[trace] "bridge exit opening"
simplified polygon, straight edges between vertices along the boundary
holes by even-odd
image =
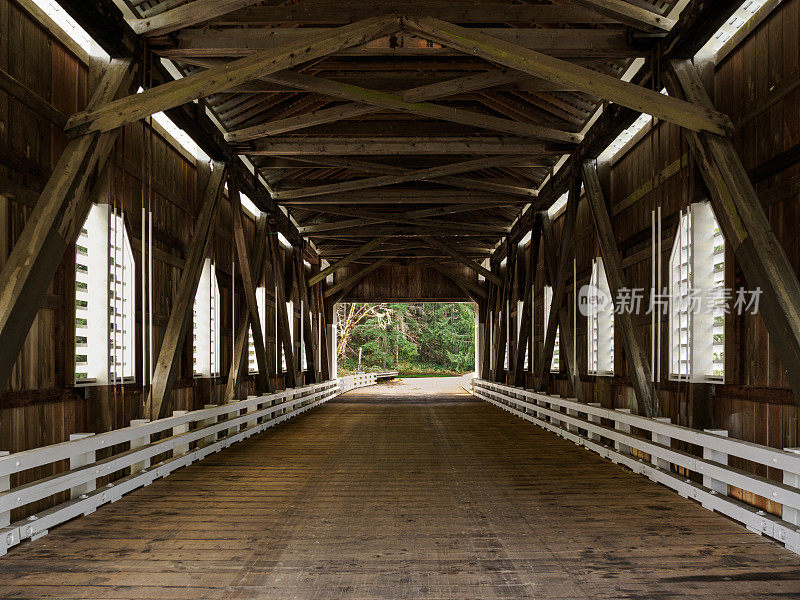
[[[335,305],[333,328],[336,334],[331,345],[332,371],[339,376],[361,372],[398,371],[400,376],[424,377],[460,376],[475,371],[477,339],[476,317],[477,307],[471,302],[371,303],[343,302]]]

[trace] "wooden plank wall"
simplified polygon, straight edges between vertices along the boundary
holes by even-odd
[[[143,151],[151,128],[140,122],[125,127],[113,152],[110,182],[103,199],[123,209],[136,265],[136,383],[114,386],[73,387],[74,302],[74,248],[68,250],[16,364],[8,388],[0,392],[0,449],[15,452],[64,441],[74,432],[99,432],[128,425],[129,420],[140,417],[143,402],[141,356],[141,213],[143,198],[148,199],[154,214],[153,319],[156,356],[164,332],[199,205],[206,175],[193,159],[153,128],[151,153]],[[0,183],[6,182],[0,189],[9,189],[8,181],[23,192],[10,198],[0,195],[0,267],[5,261],[66,142],[61,127],[33,111],[0,88]],[[0,0],[0,68],[23,83],[66,115],[83,109],[91,92],[89,66],[12,0]],[[234,255],[231,206],[226,197],[218,210],[211,252],[216,264],[221,298],[221,377],[210,380],[193,378],[191,332],[183,351],[172,403],[174,410],[201,408],[204,404],[222,402],[231,357],[232,337],[232,262]],[[266,344],[274,362],[274,279],[266,281],[267,297]],[[244,310],[241,279],[236,268],[236,311]],[[245,218],[245,232],[249,245],[254,244],[255,226],[251,219]],[[299,331],[299,298],[294,285],[289,291],[295,302],[295,331]],[[293,272],[290,253],[281,249],[287,274]],[[252,377],[247,376],[243,394],[252,390]],[[305,257],[313,262],[317,260],[310,251]],[[142,182],[143,161],[146,165],[144,186]],[[295,352],[299,347],[299,336],[295,334]],[[50,473],[28,473],[39,478]],[[280,375],[276,385],[284,385]]]
[[[349,302],[396,302],[415,301],[468,302],[472,301],[457,285],[432,267],[410,263],[402,265],[383,266],[368,274],[353,287],[342,300]],[[459,278],[476,283],[477,276],[465,266],[448,264],[446,268]],[[341,281],[365,268],[366,264],[354,264],[342,269],[341,274],[337,273],[337,281]]]
[[[718,109],[730,115],[737,128],[733,142],[766,208],[771,225],[796,271],[800,272],[800,92],[800,0],[790,0],[783,3],[734,48],[727,51],[713,73],[713,92]],[[758,315],[730,316],[726,319],[725,382],[722,386],[669,381],[667,316],[661,320],[661,380],[657,385],[660,414],[679,424],[693,427],[727,429],[730,436],[778,448],[800,446],[800,414],[781,367],[779,349],[771,346],[765,326]],[[708,196],[701,175],[696,169],[685,134],[674,125],[659,124],[620,155],[607,173],[600,172],[629,286],[651,289],[651,211],[659,204],[662,208],[662,285],[669,283],[669,258],[681,208]],[[587,319],[579,314],[576,329],[576,350],[585,398],[608,407],[627,408],[635,401],[619,334],[615,338],[615,377],[587,376]],[[589,282],[592,260],[600,254],[587,202],[581,202],[577,218],[575,239],[577,288]],[[542,249],[535,282],[534,335],[535,356],[540,354],[543,337],[543,303],[544,267]],[[729,247],[726,252],[726,288],[746,287],[746,282]],[[562,361],[562,373],[551,378],[550,391],[571,396]],[[734,490],[742,499],[780,515],[780,505]],[[651,344],[651,316],[643,314],[637,321],[647,349]],[[780,472],[732,461],[736,465],[780,480]],[[570,276],[566,300],[573,320],[573,284]],[[559,240],[563,218],[555,223],[555,238]],[[649,302],[647,295],[642,303],[646,309]],[[526,385],[534,385],[530,373]]]

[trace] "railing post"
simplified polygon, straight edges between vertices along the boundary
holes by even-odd
[[[150,434],[145,435],[145,436],[134,438],[130,441],[130,449],[133,450],[149,445],[151,438]],[[135,474],[144,470],[150,466],[150,460],[149,458],[142,461],[138,462],[131,465],[131,474]],[[150,419],[135,419],[130,422],[130,427],[137,427],[150,423]]]
[[[215,442],[217,438],[217,434],[215,433],[202,438],[201,446],[205,447]],[[219,416],[213,416],[203,420],[202,425],[203,428],[216,424],[219,420]],[[206,404],[203,409],[210,409],[215,408],[219,405],[213,404]]]
[[[251,420],[249,419],[244,422],[241,428],[243,430],[253,426],[257,423],[258,419]],[[255,412],[259,410],[260,404],[254,403],[247,408],[245,412],[246,414]],[[247,399],[250,400],[258,398],[258,396],[248,396]]]
[[[566,415],[573,417],[579,417],[579,411],[575,409],[570,408],[566,407]],[[567,422],[567,430],[572,433],[578,433],[578,426]],[[577,398],[569,398],[568,400],[577,402]]]
[[[70,470],[82,467],[96,462],[96,451],[90,451],[84,453],[70,456],[69,461],[69,466]],[[89,481],[74,487],[70,491],[73,500],[96,489],[96,480]],[[69,439],[72,441],[83,439],[96,435],[92,433],[79,433],[77,434],[71,434]]]
[[[173,458],[187,454],[189,451],[189,444],[189,443],[176,445],[173,451]],[[172,428],[172,435],[174,436],[187,433],[189,429],[189,423],[184,423],[184,424],[176,426]],[[186,415],[188,411],[182,410],[178,411],[173,411],[173,417],[177,417]]]
[[[614,445],[615,449],[620,453],[626,455],[630,455],[630,447],[622,442],[615,440]],[[630,426],[620,421],[615,420],[614,425],[615,430],[625,433],[630,433]],[[615,412],[626,414],[631,414],[631,409],[615,409]]]
[[[703,485],[717,493],[727,497],[728,489],[727,483],[713,478],[703,473]],[[717,462],[727,466],[728,464],[728,454],[703,446],[703,459]],[[704,429],[704,432],[726,437],[728,436],[728,431],[719,429]],[[706,503],[702,505],[710,511],[713,507]]]
[[[6,475],[4,476],[0,476],[0,494],[10,490],[10,475]],[[11,511],[6,511],[1,513],[0,514],[0,528],[7,527],[10,523],[10,519]],[[11,453],[8,451],[0,451],[0,457],[8,456]],[[3,549],[6,547],[0,543],[0,555],[4,554]]]
[[[788,506],[784,504],[783,507],[782,519],[796,526],[798,534],[794,539],[800,541],[800,510]],[[800,473],[796,473],[785,471],[783,473],[783,483],[791,486],[795,488],[800,488]],[[800,553],[800,545],[787,541],[785,545],[786,548],[796,553]],[[800,448],[784,448],[785,451],[800,455]]]
[[[601,425],[602,421],[601,416],[588,413],[588,420],[594,424]],[[589,439],[596,442],[601,442],[601,435],[595,432],[589,431]],[[600,408],[602,403],[598,403],[588,403],[588,406],[596,408]]]
[[[671,447],[671,437],[663,434],[653,433],[653,441],[667,447]],[[661,469],[666,471],[670,471],[670,461],[651,456],[651,463]],[[668,417],[657,417],[652,419],[660,423],[671,424],[671,419]]]

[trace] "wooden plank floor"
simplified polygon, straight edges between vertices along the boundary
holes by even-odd
[[[0,598],[237,599],[357,599],[638,598],[800,598],[800,558],[719,515],[492,406],[449,391],[406,383],[357,391],[264,434],[206,459],[86,517],[61,526],[42,539],[16,548],[0,562]]]

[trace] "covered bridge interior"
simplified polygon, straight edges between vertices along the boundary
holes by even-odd
[[[800,589],[800,0],[373,0],[0,0],[0,556],[0,598],[548,598],[799,597]],[[336,373],[337,303],[473,302],[477,367],[472,377],[423,385]]]

